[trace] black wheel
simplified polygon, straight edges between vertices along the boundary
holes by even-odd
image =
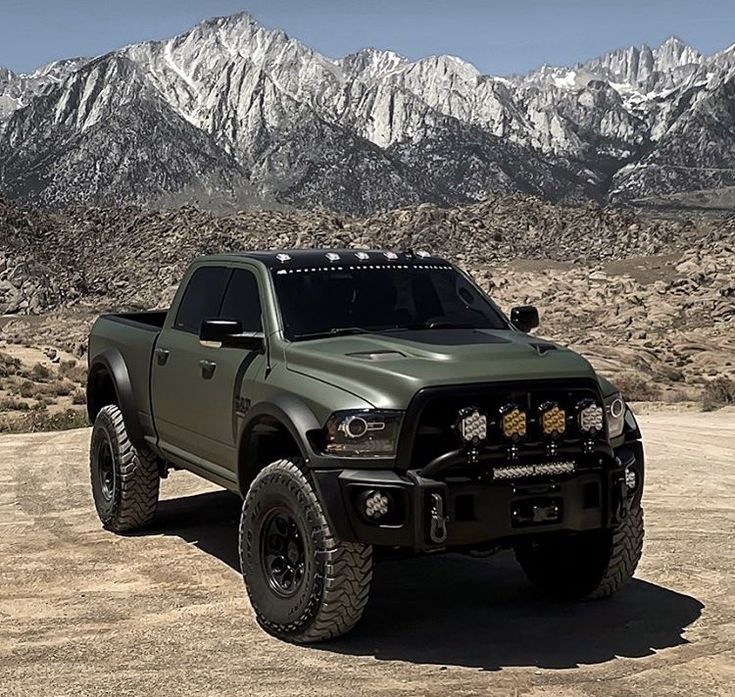
[[[153,520],[158,500],[160,479],[157,459],[147,449],[134,447],[128,438],[120,409],[112,404],[101,409],[96,418],[92,433],[90,449],[90,467],[93,496],[98,515],[104,527],[115,532],[129,532],[145,526]]]
[[[519,545],[515,548],[516,557],[530,581],[549,594],[557,598],[569,600],[603,598],[614,594],[631,579],[641,557],[644,534],[643,509],[638,505],[634,505],[621,525],[613,531],[592,531],[576,535],[554,536],[547,539]]]
[[[277,637],[300,643],[308,643],[329,639],[346,633],[359,621],[367,604],[372,573],[372,550],[371,546],[339,541],[332,532],[313,489],[304,473],[301,460],[278,460],[264,468],[252,483],[243,504],[239,540],[242,571],[249,597],[259,622],[264,629]]]

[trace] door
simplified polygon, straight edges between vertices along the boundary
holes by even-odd
[[[199,328],[203,320],[216,318],[239,319],[245,332],[261,331],[261,308],[257,280],[253,272],[243,268],[201,267],[192,274],[172,325],[165,328],[160,337],[152,369],[153,408],[162,449],[202,467],[221,477],[232,479],[236,469],[237,423],[236,402],[240,405],[252,391],[253,384],[265,375],[265,359],[263,355],[234,348],[215,348],[202,346],[199,341]]]

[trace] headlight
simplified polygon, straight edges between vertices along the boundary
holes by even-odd
[[[625,413],[626,409],[624,401],[618,392],[604,399],[606,416],[607,417],[609,437],[614,438],[618,437],[622,434],[624,429]]]
[[[394,457],[403,413],[398,411],[383,411],[361,410],[337,412],[330,417],[326,425],[324,450],[325,454],[349,457]]]

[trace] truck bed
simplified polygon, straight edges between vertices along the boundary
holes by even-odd
[[[163,327],[167,314],[167,309],[153,311],[107,314],[101,316],[106,320],[117,322],[144,329],[160,331]]]
[[[150,397],[149,383],[152,357],[160,333],[164,325],[167,313],[164,309],[159,311],[111,314],[101,315],[91,329],[89,343],[89,357],[98,356],[104,352],[112,361],[116,355],[121,358],[127,371],[135,409],[145,437],[155,439],[155,434]]]

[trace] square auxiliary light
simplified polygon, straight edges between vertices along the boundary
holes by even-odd
[[[475,445],[487,438],[487,417],[478,408],[471,407],[460,410],[457,426],[461,439],[466,443]]]
[[[551,402],[541,406],[540,411],[540,420],[543,434],[547,437],[552,438],[558,438],[565,434],[566,428],[566,415],[564,410],[560,408],[558,404]]]
[[[526,436],[527,430],[527,418],[525,412],[515,405],[511,404],[501,408],[501,429],[503,434],[506,438],[515,442]]]
[[[578,423],[581,431],[591,435],[595,435],[603,431],[604,423],[604,415],[602,407],[592,400],[583,400],[577,405],[578,415]]]

